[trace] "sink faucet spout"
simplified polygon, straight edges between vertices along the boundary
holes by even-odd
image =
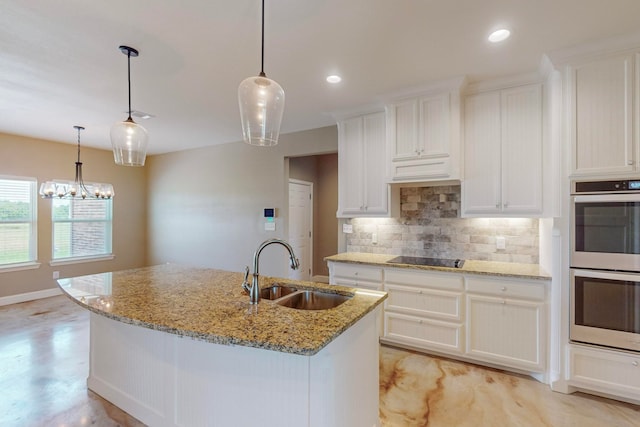
[[[252,283],[250,287],[247,282],[248,266],[246,271],[245,280],[243,283],[243,288],[249,291],[250,303],[253,304],[257,304],[260,299],[259,274],[259,258],[262,251],[268,246],[272,244],[279,244],[285,247],[289,253],[290,261],[290,267],[295,270],[299,268],[299,261],[296,257],[293,249],[289,243],[280,239],[270,239],[261,243],[255,251],[253,259],[253,268]]]

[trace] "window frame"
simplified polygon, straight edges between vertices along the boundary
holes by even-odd
[[[105,218],[101,219],[91,218],[86,218],[58,220],[54,218],[56,202],[61,199],[51,199],[51,260],[49,264],[52,266],[109,260],[114,259],[113,248],[113,199],[64,199],[65,202],[69,202],[70,212],[75,203],[85,203],[90,202],[107,203],[109,207]],[[55,258],[55,253],[56,235],[55,237],[56,224],[61,224],[63,223],[73,224],[86,223],[101,223],[108,224],[105,235],[105,243],[104,252],[90,255],[72,256]]]
[[[9,181],[21,181],[29,183],[29,192],[30,216],[29,220],[11,221],[0,220],[1,224],[29,224],[28,250],[29,256],[27,261],[14,262],[10,263],[4,263],[0,262],[0,273],[4,273],[9,272],[39,268],[40,264],[38,261],[38,222],[37,218],[38,208],[38,195],[37,190],[38,180],[34,177],[7,175],[0,175],[0,180]]]

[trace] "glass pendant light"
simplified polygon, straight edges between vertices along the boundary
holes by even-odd
[[[272,146],[277,145],[284,108],[285,95],[281,86],[276,82],[266,77],[264,70],[264,0],[262,0],[262,38],[261,73],[255,77],[250,77],[242,81],[238,90],[238,97],[244,141],[249,144],[260,146]]]
[[[144,166],[146,157],[146,153],[148,142],[148,135],[146,129],[140,125],[134,122],[131,116],[131,88],[130,65],[130,58],[139,56],[139,52],[135,49],[127,46],[118,46],[123,54],[127,55],[128,65],[128,102],[129,100],[128,118],[124,121],[118,122],[112,126],[110,133],[115,163],[118,165],[131,166]]]
[[[77,160],[75,170],[75,180],[72,182],[48,181],[42,183],[39,193],[42,198],[77,199],[112,199],[115,195],[112,184],[105,184],[97,183],[85,184],[83,180],[82,167],[82,163],[80,160],[80,132],[86,128],[79,126],[74,126],[78,133],[78,141],[77,139],[78,151]]]

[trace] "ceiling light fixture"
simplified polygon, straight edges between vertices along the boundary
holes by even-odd
[[[139,52],[135,49],[127,46],[119,46],[120,51],[127,56],[128,66],[128,118],[124,121],[118,122],[112,126],[110,134],[115,162],[117,165],[130,166],[144,166],[148,141],[148,135],[146,129],[134,122],[132,118],[131,97],[130,58],[139,56]]]
[[[494,31],[488,36],[488,40],[493,43],[497,43],[506,40],[510,35],[510,31],[506,29],[499,29],[495,31]]]
[[[242,81],[238,89],[238,97],[243,135],[244,141],[250,145],[263,146],[277,145],[284,108],[285,95],[281,86],[276,82],[267,78],[264,72],[264,0],[262,0],[262,32],[261,71],[257,77],[249,77]]]
[[[82,163],[80,160],[80,132],[86,128],[79,126],[74,126],[78,133],[77,150],[78,152],[75,170],[75,180],[72,182],[65,182],[49,181],[45,182],[41,185],[39,193],[43,198],[78,199],[110,199],[115,196],[112,184],[101,184],[99,183],[85,184],[83,180],[82,169]]]
[[[342,81],[342,79],[340,76],[336,75],[330,75],[326,77],[326,81],[333,84],[336,84]]]

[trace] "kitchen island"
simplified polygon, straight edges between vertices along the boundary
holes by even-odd
[[[327,310],[302,310],[285,307],[265,298],[252,306],[241,286],[243,274],[218,270],[168,265],[164,265],[58,280],[60,287],[74,301],[91,311],[90,366],[88,387],[148,425],[157,426],[378,426],[378,326],[379,307],[387,294],[344,287],[266,277],[260,278],[262,289],[276,282],[286,282],[301,290],[310,289],[350,296],[346,302]]]

